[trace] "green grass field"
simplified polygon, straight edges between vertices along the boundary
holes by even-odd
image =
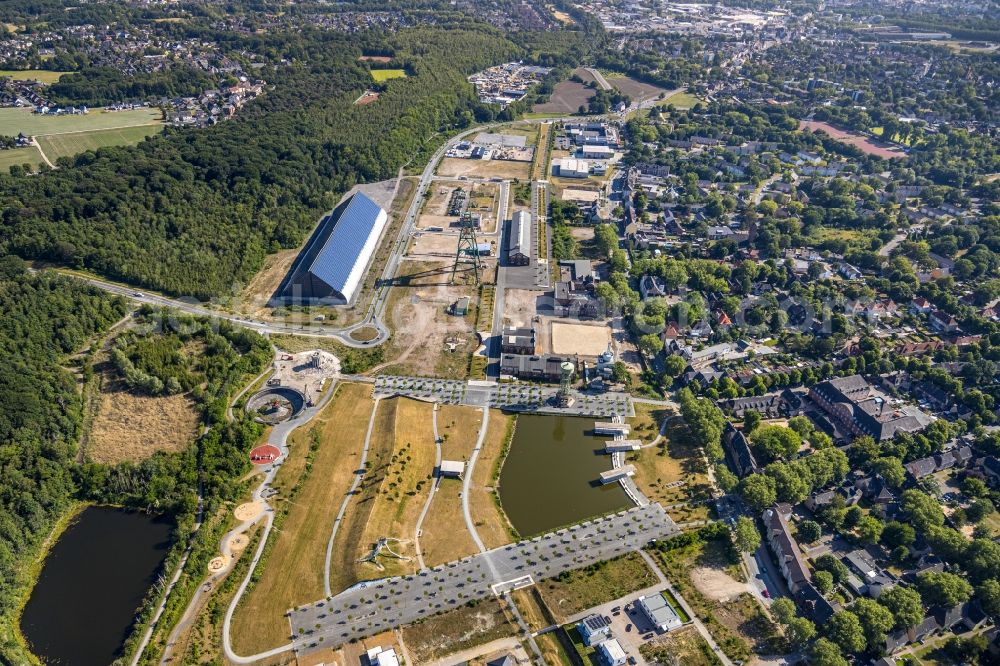
[[[102,147],[120,145],[134,145],[141,142],[148,136],[154,135],[162,131],[162,125],[143,125],[114,129],[50,135],[38,137],[38,141],[47,157],[53,162],[60,157],[70,157],[91,150],[95,150]]]
[[[31,109],[3,108],[0,112],[0,135],[15,136],[19,133],[36,136],[113,129],[143,125],[159,125],[161,118],[160,109],[143,109],[114,112],[104,112],[100,110],[93,110],[84,115],[45,116],[32,113]]]
[[[693,95],[686,92],[679,92],[664,99],[659,105],[664,107],[672,105],[678,109],[684,110],[692,108],[696,104],[701,101]]]
[[[47,70],[0,70],[0,77],[6,77],[15,80],[36,80],[48,84],[58,81],[66,72]]]
[[[406,70],[401,69],[372,69],[371,72],[372,78],[377,82],[381,82],[392,79],[399,78],[403,78],[407,76]]]
[[[11,165],[22,165],[26,163],[31,164],[33,170],[37,169],[39,164],[43,162],[36,146],[4,150],[0,150],[0,173],[8,173]]]

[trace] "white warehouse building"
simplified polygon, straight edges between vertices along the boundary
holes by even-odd
[[[590,165],[587,161],[573,158],[561,158],[553,161],[553,175],[570,178],[587,178],[590,173]]]
[[[359,290],[364,275],[387,225],[388,215],[384,209],[363,193],[357,192],[338,205],[320,225],[298,259],[283,294],[286,298],[331,303],[351,303]]]

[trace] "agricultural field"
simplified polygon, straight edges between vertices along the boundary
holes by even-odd
[[[406,71],[402,69],[372,69],[370,71],[373,79],[377,82],[382,82],[393,79],[407,77]]]
[[[134,145],[141,142],[147,137],[155,135],[162,131],[162,125],[154,124],[111,129],[38,136],[38,142],[42,150],[48,159],[53,162],[60,157],[71,157],[84,152],[108,146],[129,145]]]
[[[233,631],[235,645],[242,654],[254,653],[278,645],[286,638],[287,626],[283,616],[288,609],[323,596],[323,575],[326,548],[333,522],[358,466],[362,446],[373,406],[370,385],[342,383],[337,386],[335,395],[319,416],[306,427],[296,430],[290,438],[291,454],[278,473],[274,486],[278,493],[272,501],[282,522],[272,534],[266,561],[259,568],[259,578],[240,605],[234,617]]]
[[[15,165],[20,166],[26,164],[30,165],[32,170],[37,170],[40,165],[44,163],[41,154],[36,146],[0,150],[0,171],[7,173],[10,167]]]
[[[52,116],[35,114],[25,108],[2,108],[0,112],[0,134],[11,136],[15,136],[19,133],[35,136],[114,129],[144,125],[159,125],[162,117],[159,109],[142,109],[113,112],[94,110],[84,115],[68,115]]]
[[[640,554],[632,552],[612,560],[602,562],[580,569],[564,573],[557,577],[540,582],[537,588],[546,607],[558,623],[565,622],[568,617],[587,609],[657,584],[658,580]]]
[[[20,81],[35,80],[47,84],[55,83],[64,75],[70,72],[46,70],[0,70],[0,78],[9,78],[15,81]]]
[[[624,94],[629,96],[635,104],[636,103],[655,98],[662,94],[668,92],[666,89],[655,85],[639,81],[630,77],[618,74],[605,75],[610,84]]]
[[[580,83],[566,80],[557,84],[549,98],[545,103],[535,105],[532,109],[532,113],[551,114],[561,114],[565,115],[574,114],[579,111],[580,106],[586,106],[591,98],[596,95],[596,91]]]

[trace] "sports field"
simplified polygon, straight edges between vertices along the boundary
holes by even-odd
[[[95,150],[102,147],[121,145],[134,145],[143,141],[146,137],[157,134],[162,130],[162,126],[158,124],[152,124],[104,130],[100,130],[38,136],[38,141],[46,156],[53,161],[62,156],[70,157],[91,150]]]
[[[99,130],[116,129],[141,125],[159,125],[162,113],[157,109],[142,109],[113,112],[105,112],[101,110],[93,110],[83,115],[65,115],[55,116],[35,114],[28,108],[2,108],[0,112],[0,135],[15,136],[19,133],[36,136]]]
[[[0,77],[5,77],[16,81],[23,80],[36,80],[48,84],[58,81],[66,72],[47,70],[0,70]]]
[[[406,71],[402,69],[374,69],[370,71],[373,78],[376,82],[381,82],[392,79],[399,78],[405,78],[407,75]]]

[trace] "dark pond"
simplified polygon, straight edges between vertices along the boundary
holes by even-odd
[[[54,545],[46,559],[37,584],[24,610],[21,620],[21,629],[33,652],[47,663],[65,666],[106,666],[119,656],[120,648],[130,632],[137,608],[158,575],[170,544],[172,528],[170,520],[153,518],[144,514],[103,507],[86,508]]]
[[[514,526],[522,536],[530,536],[580,521],[589,517],[629,507],[630,503],[621,486],[616,483],[601,486],[599,474],[611,468],[611,456],[601,453],[607,438],[590,435],[595,419],[541,415],[518,415],[514,439],[500,475],[500,497],[504,510]]]

